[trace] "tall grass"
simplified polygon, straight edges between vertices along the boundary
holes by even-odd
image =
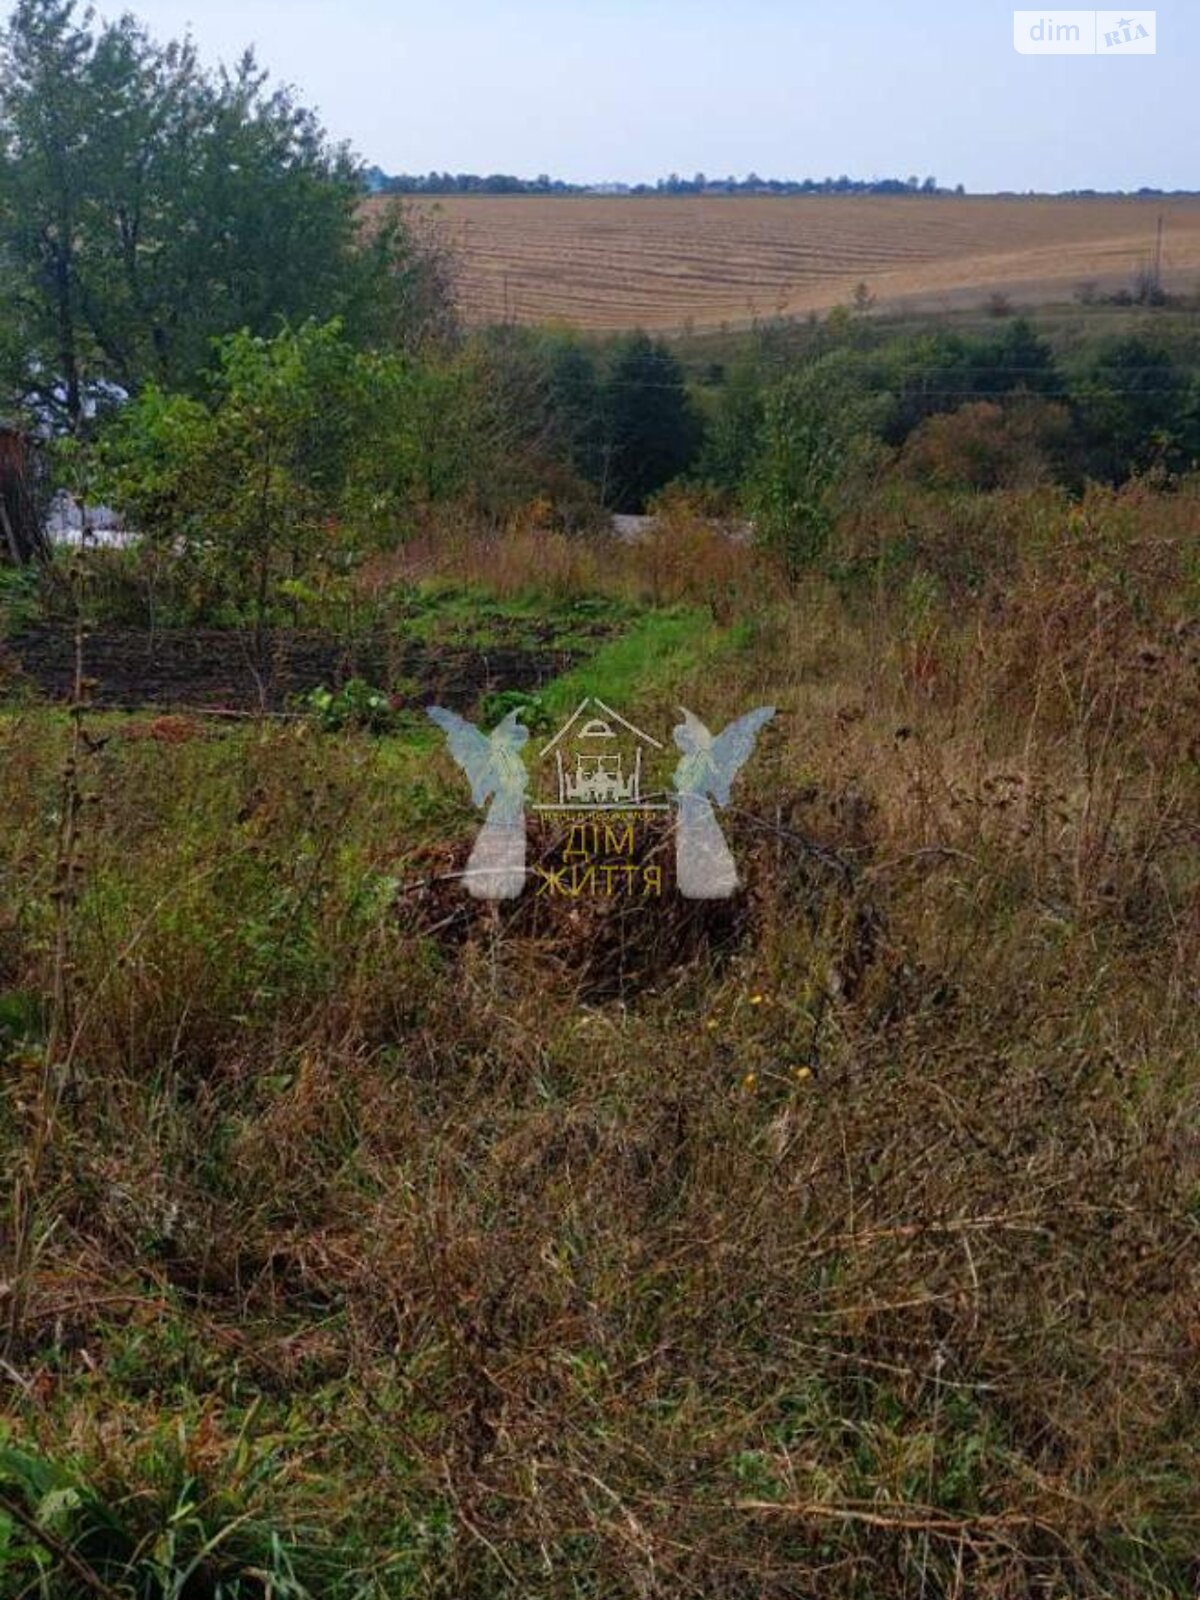
[[[848,528],[833,574],[792,595],[753,582],[754,560],[726,545],[678,565],[655,599],[692,604],[734,562],[721,649],[642,661],[621,704],[668,725],[681,698],[712,724],[768,698],[781,708],[727,820],[748,887],[737,912],[685,947],[661,938],[675,903],[624,922],[619,982],[599,991],[591,979],[605,908],[493,915],[439,881],[468,850],[474,819],[448,762],[391,742],[275,725],[148,732],[146,722],[96,721],[79,756],[78,882],[70,904],[74,1080],[41,1175],[43,1232],[5,1366],[12,1453],[0,1455],[0,1572],[14,1594],[496,1596],[1185,1597],[1196,1585],[1197,1260],[1200,883],[1196,525],[1185,501],[1136,490],[1070,507],[1039,496],[982,500],[972,514],[996,536],[968,577],[936,536],[943,499],[907,498],[900,554],[881,503],[877,543]],[[33,709],[0,722],[0,1034],[7,1059],[0,1140],[18,1174],[52,1037],[58,796],[69,725]],[[548,548],[581,590],[646,594],[650,557],[640,547],[597,551],[520,535],[501,562],[455,553],[455,574],[510,594],[559,586]]]

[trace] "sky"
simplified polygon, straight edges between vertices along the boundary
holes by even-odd
[[[329,132],[389,172],[510,172],[527,178],[542,173],[573,181],[649,181],[672,172],[790,177],[929,175],[975,192],[1073,189],[1200,188],[1200,3],[1178,0],[1157,12],[1158,54],[1130,58],[1021,55],[1014,49],[1012,9],[978,0],[903,5],[874,0],[627,0],[337,0],[96,0],[101,15],[129,7],[162,39],[191,30],[205,60],[231,60],[252,43],[262,62],[318,109]]]

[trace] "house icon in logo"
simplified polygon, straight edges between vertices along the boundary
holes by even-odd
[[[541,811],[616,810],[664,811],[670,808],[665,800],[643,800],[643,757],[664,748],[661,743],[632,724],[598,698],[587,697],[564,726],[539,753],[542,759],[554,754],[557,780],[557,802],[534,807]]]

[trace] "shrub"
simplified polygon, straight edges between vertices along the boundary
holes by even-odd
[[[1071,441],[1071,417],[1065,406],[1029,399],[1004,406],[991,401],[974,402],[950,413],[930,417],[910,436],[897,463],[900,474],[932,487],[986,490],[1033,487],[1061,477]]]
[[[749,478],[746,502],[760,541],[794,573],[814,563],[825,550],[836,519],[836,492],[856,474],[867,478],[878,451],[876,429],[881,407],[879,401],[863,394],[836,355],[788,375],[766,398],[760,448]]]

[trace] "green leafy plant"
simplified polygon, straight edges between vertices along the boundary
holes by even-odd
[[[305,703],[325,731],[333,732],[356,727],[377,734],[393,731],[396,720],[396,709],[392,699],[386,692],[370,685],[364,680],[355,678],[348,681],[337,691],[321,686],[307,695]]]
[[[33,566],[19,568],[0,566],[0,637],[17,632],[24,626],[36,620],[39,613],[41,573]]]
[[[257,1525],[250,1507],[276,1464],[273,1455],[246,1453],[244,1436],[235,1448],[245,1456],[221,1490],[212,1493],[186,1464],[187,1441],[183,1434],[154,1440],[145,1464],[156,1484],[136,1497],[109,1498],[81,1473],[33,1453],[10,1447],[0,1450],[0,1584],[5,1594],[90,1595],[112,1600],[135,1596],[140,1600],[259,1600],[265,1592],[284,1600],[308,1600],[311,1592],[296,1574],[293,1548],[276,1530]]]
[[[552,719],[539,694],[515,690],[506,690],[485,695],[481,703],[482,716],[485,726],[493,726],[514,710],[520,709],[522,713],[521,722],[533,732],[548,731],[552,724]]]
[[[824,554],[836,521],[836,492],[853,475],[865,475],[877,445],[876,434],[882,409],[877,399],[862,394],[853,379],[830,358],[788,375],[766,397],[759,452],[749,474],[746,501],[760,543],[777,554],[793,573],[810,566]]]

